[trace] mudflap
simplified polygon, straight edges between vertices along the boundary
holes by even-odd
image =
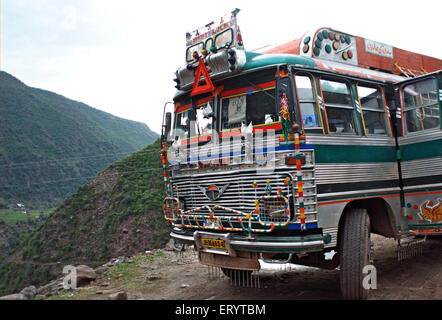
[[[231,256],[213,253],[203,252],[205,251],[199,251],[199,259],[201,264],[216,267],[228,269],[239,270],[252,271],[256,271],[260,270],[259,257],[257,253],[241,252],[237,252],[237,256]]]

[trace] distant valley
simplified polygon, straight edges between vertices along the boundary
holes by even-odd
[[[49,91],[30,87],[6,72],[0,71],[0,78],[0,197],[0,201],[9,205],[23,204],[30,209],[47,209],[56,207],[79,187],[111,164],[155,141],[159,135],[149,129],[145,124],[120,118]]]

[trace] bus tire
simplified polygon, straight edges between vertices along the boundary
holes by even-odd
[[[363,300],[368,298],[368,290],[363,288],[363,280],[364,276],[362,272],[364,267],[370,263],[370,220],[366,209],[360,208],[353,208],[344,216],[343,229],[340,239],[340,286],[342,295],[344,299]]]

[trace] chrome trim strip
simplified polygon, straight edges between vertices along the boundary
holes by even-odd
[[[393,180],[398,179],[397,162],[381,162],[379,163],[343,163],[317,164],[315,169],[316,181],[317,184],[344,183],[369,181],[384,180]]]
[[[406,191],[411,190],[421,189],[432,188],[438,188],[442,187],[442,183],[438,183],[436,184],[418,185],[408,186],[404,187],[405,192]]]
[[[310,144],[314,145],[318,144],[329,145],[352,145],[375,146],[395,146],[395,142],[393,137],[387,136],[381,136],[377,137],[369,136],[341,136],[337,134],[328,135],[316,134],[312,134],[306,133],[306,144]]]
[[[395,192],[399,193],[400,189],[399,187],[395,187],[396,188],[394,188],[372,189],[342,192],[330,193],[326,193],[318,194],[318,199],[325,200],[323,199],[333,198],[337,196],[350,196],[362,194],[371,194],[378,193]]]
[[[433,175],[442,175],[442,156],[437,156],[439,157],[429,158],[416,160],[402,161],[402,170],[403,178],[410,178],[426,176]]]
[[[230,245],[237,246],[259,247],[280,248],[290,248],[295,247],[295,248],[311,246],[317,246],[322,245],[325,243],[321,240],[297,242],[281,242],[277,243],[273,242],[253,242],[236,240],[232,240]]]
[[[432,128],[434,129],[429,129],[427,130],[410,133],[408,133],[404,136],[400,137],[398,137],[398,142],[400,146],[404,146],[404,145],[417,143],[431,141],[438,140],[442,138],[442,131],[438,128]]]

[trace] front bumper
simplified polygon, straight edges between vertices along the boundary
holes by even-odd
[[[321,234],[317,234],[301,236],[275,236],[255,235],[251,238],[246,237],[248,236],[230,233],[228,243],[229,247],[236,251],[240,251],[266,253],[305,253],[319,251],[323,251],[325,242],[324,238]],[[175,228],[169,235],[178,242],[190,245],[196,245],[195,233]],[[215,232],[213,235],[217,235]]]

